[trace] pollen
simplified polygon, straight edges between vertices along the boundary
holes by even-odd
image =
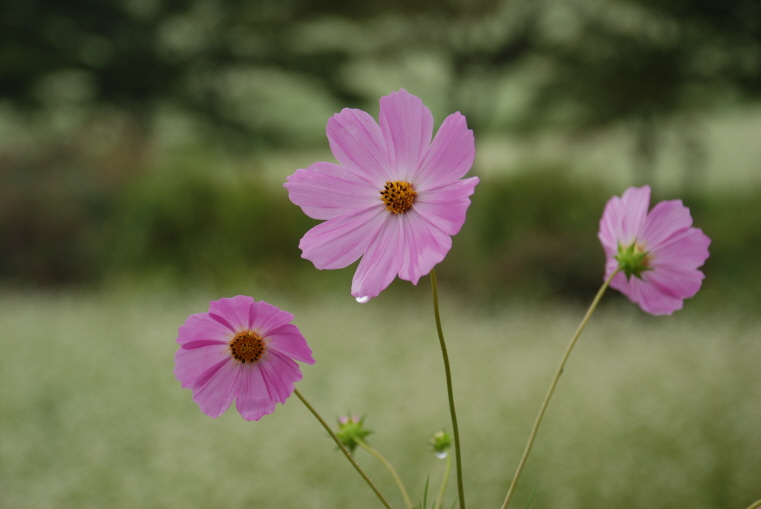
[[[229,348],[232,355],[235,359],[243,363],[253,363],[261,359],[266,349],[263,339],[258,334],[247,330],[242,332],[237,333],[229,344]]]
[[[412,206],[415,200],[416,193],[411,184],[403,181],[385,182],[384,190],[380,191],[381,199],[386,204],[386,209],[395,214],[401,214],[407,212]]]

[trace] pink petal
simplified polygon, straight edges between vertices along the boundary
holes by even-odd
[[[429,109],[424,106],[421,99],[402,89],[380,99],[379,123],[388,154],[388,161],[391,171],[390,180],[400,180],[410,182],[417,169],[431,142],[433,126],[433,118]]]
[[[375,297],[390,284],[399,271],[403,249],[403,230],[401,224],[402,218],[390,213],[386,215],[379,233],[375,235],[367,249],[356,271],[352,282],[351,295],[358,298],[366,297],[370,298]]]
[[[454,235],[458,233],[464,223],[466,216],[466,211],[471,202],[469,198],[473,193],[475,187],[479,182],[477,176],[462,180],[457,180],[433,189],[421,190],[416,198],[413,209],[422,216],[430,223],[450,235]]]
[[[641,236],[641,240],[646,241],[646,249],[652,252],[658,252],[660,244],[667,243],[671,237],[688,229],[692,224],[692,219],[689,212],[689,209],[682,204],[681,200],[672,200],[658,203],[650,212],[647,216]]]
[[[648,271],[643,274],[643,280],[633,276],[627,279],[623,272],[619,272],[612,280],[610,287],[618,290],[626,296],[633,302],[639,305],[644,311],[654,315],[670,314],[674,311],[682,308],[684,300],[671,292],[668,287],[658,283],[658,278],[653,279],[654,271]],[[618,265],[616,261],[612,259],[612,263],[608,263],[607,268],[608,276]]]
[[[611,257],[606,258],[605,274],[603,280],[607,280],[610,276],[618,267],[618,261]],[[614,279],[611,283],[611,288],[619,289],[618,286],[614,286],[613,282],[617,282],[625,281],[625,276],[623,273],[619,273]]]
[[[426,220],[421,214],[409,213],[403,216],[404,248],[399,271],[399,278],[411,281],[415,286],[421,277],[429,273],[434,266],[442,261],[452,246],[452,240],[448,234]]]
[[[666,267],[678,269],[695,269],[703,265],[705,261],[709,256],[708,246],[710,245],[710,240],[699,228],[689,228],[689,229],[670,239],[666,243],[662,243],[655,252],[655,258],[653,262],[653,267]]]
[[[184,324],[178,330],[178,335],[177,342],[182,345],[192,341],[205,340],[214,341],[221,344],[227,344],[234,337],[234,332],[228,327],[210,317],[208,312],[190,315]]]
[[[621,219],[619,240],[623,243],[630,243],[636,238],[641,237],[644,227],[648,211],[650,200],[650,186],[644,186],[640,188],[630,188],[625,191],[621,199],[623,207],[626,212]]]
[[[211,302],[209,308],[209,313],[210,317],[231,328],[232,332],[236,333],[250,328],[249,315],[250,306],[254,303],[253,297],[239,295],[231,298],[224,298]]]
[[[635,292],[632,288],[630,288],[629,282],[623,272],[619,272],[614,277],[609,285],[610,287],[619,291],[631,299]],[[608,273],[606,279],[611,275]],[[616,269],[618,265],[616,262]]]
[[[229,357],[228,361],[216,366],[216,370],[211,373],[202,375],[193,385],[193,399],[199,406],[202,411],[214,419],[227,410],[236,396],[238,387],[237,383],[241,370],[241,364]]]
[[[254,329],[264,337],[269,335],[271,330],[274,330],[292,321],[295,316],[290,313],[286,312],[264,301],[252,303],[250,311],[250,328]]]
[[[617,254],[618,245],[621,228],[620,225],[626,212],[620,198],[614,195],[606,204],[600,222],[598,237],[608,255],[613,255]]]
[[[634,284],[636,285],[639,295],[636,301],[644,311],[654,315],[669,315],[678,310],[683,309],[683,299],[668,292],[665,288],[655,284],[653,280],[646,282],[638,280]]]
[[[598,238],[599,238],[603,247],[604,253],[605,251],[606,258],[611,258],[615,257],[618,253],[616,245],[610,245],[610,239],[601,230],[598,234]],[[616,267],[618,266],[616,261]]]
[[[314,360],[312,356],[312,352],[303,336],[295,325],[291,324],[286,324],[271,330],[266,334],[270,341],[267,347],[270,350],[274,350],[295,360],[310,364],[314,364]]]
[[[295,382],[300,381],[303,376],[297,363],[291,359],[284,356],[276,352],[271,352],[266,361],[259,363],[266,384],[269,392],[272,398],[281,403],[285,402],[295,389]]]
[[[358,260],[367,249],[370,243],[380,229],[384,221],[390,214],[379,199],[379,204],[363,209],[329,220],[314,227],[305,234],[299,245],[302,251],[302,257],[313,262],[317,269],[332,269],[343,268]]]
[[[183,345],[175,354],[175,366],[174,373],[177,379],[180,381],[183,388],[187,388],[193,385],[195,381],[216,365],[218,370],[220,365],[230,359],[230,356],[227,344],[215,344],[205,345],[199,341]],[[193,348],[194,343],[199,346]]]
[[[346,108],[329,119],[327,127],[327,134],[332,152],[341,165],[357,177],[382,189],[384,183],[389,180],[389,164],[386,146],[380,127],[370,115],[363,111]]]
[[[446,184],[463,177],[471,169],[475,155],[474,133],[467,128],[465,117],[459,113],[455,113],[447,117],[439,129],[433,142],[420,166],[415,178],[415,187],[421,189]]]
[[[639,298],[640,293],[638,284],[640,280],[633,276],[631,278],[627,278],[623,272],[618,272],[610,283],[610,287],[620,291],[634,302],[637,303]]]
[[[615,196],[610,199],[606,205],[600,223],[600,231],[598,236],[607,250],[617,252],[618,242],[627,247],[636,239],[640,237],[644,226],[649,205],[650,189],[648,185],[641,188],[630,188],[626,190],[621,198]]]
[[[236,407],[238,411],[245,420],[252,421],[258,420],[263,416],[271,413],[275,411],[276,402],[268,388],[261,370],[261,363],[257,363],[252,365],[247,365],[240,382],[240,386],[236,400]]]
[[[644,278],[648,283],[657,288],[660,292],[679,299],[684,299],[693,297],[699,290],[705,277],[702,271],[695,269],[676,270],[664,268],[657,270],[650,271],[644,274]]]
[[[626,296],[633,302],[639,305],[645,311],[652,314],[667,314],[659,310],[663,306],[672,308],[675,300],[673,297],[663,294],[655,287],[633,276],[627,281],[626,276],[622,273],[618,273],[611,283],[611,287],[618,290]],[[681,301],[675,304],[681,306]]]
[[[683,307],[683,300],[694,296],[700,288],[704,274],[698,270],[687,270],[681,271],[670,269],[654,268],[654,270],[643,272],[643,280],[633,276],[627,281],[624,273],[618,273],[611,283],[611,287],[618,290],[648,313],[656,315],[669,315]],[[618,266],[614,259],[612,264],[607,265],[608,274]]]
[[[300,169],[287,178],[288,182],[284,186],[288,189],[290,201],[301,207],[306,215],[315,219],[325,220],[332,219],[357,209],[374,205],[380,202],[379,188],[358,179],[342,167],[331,163],[318,162],[311,165],[306,170]]]

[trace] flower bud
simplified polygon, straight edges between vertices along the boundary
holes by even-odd
[[[448,450],[451,446],[453,442],[453,436],[447,432],[442,430],[435,433],[430,440],[429,443],[438,458],[444,458],[448,455]]]
[[[364,417],[360,418],[355,415],[346,415],[338,417],[338,423],[339,427],[336,435],[344,446],[346,446],[352,453],[358,444],[357,441],[362,440],[367,436],[373,432],[365,429],[364,428]]]

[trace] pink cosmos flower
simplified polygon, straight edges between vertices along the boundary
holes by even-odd
[[[177,342],[181,345],[175,355],[175,375],[184,388],[192,388],[193,399],[204,413],[214,418],[224,413],[236,398],[236,408],[245,420],[256,420],[274,411],[276,402],[284,403],[294,390],[294,384],[303,377],[296,360],[311,364],[315,363],[310,349],[298,328],[290,323],[294,316],[263,301],[255,302],[252,297],[237,296],[210,302],[208,313],[192,314],[179,329]]]
[[[312,218],[326,221],[307,231],[300,243],[303,258],[311,260],[318,269],[342,269],[362,257],[353,279],[351,293],[360,303],[376,296],[398,276],[415,284],[437,264],[442,261],[451,247],[451,239],[461,228],[478,178],[461,179],[471,167],[475,156],[474,137],[460,112],[446,117],[432,142],[433,116],[420,99],[402,89],[380,99],[379,125],[367,112],[346,108],[328,120],[327,134],[332,152],[339,163],[318,162],[295,172],[286,183],[290,199]]]
[[[620,291],[647,312],[656,315],[670,314],[683,307],[683,300],[694,296],[700,288],[704,275],[699,269],[709,256],[708,249],[711,240],[699,229],[693,227],[689,209],[678,200],[660,202],[648,213],[650,198],[650,186],[639,188],[628,188],[621,197],[613,197],[607,203],[602,216],[598,236],[601,241],[607,257],[605,280],[620,266],[622,270],[613,279],[610,286]]]

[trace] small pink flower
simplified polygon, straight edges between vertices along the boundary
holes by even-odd
[[[353,279],[351,293],[360,303],[376,296],[398,276],[415,284],[446,256],[451,247],[451,237],[460,231],[478,178],[461,179],[471,167],[475,156],[474,138],[462,114],[454,113],[446,118],[432,141],[433,116],[420,99],[402,89],[380,99],[379,125],[367,112],[346,108],[328,120],[327,133],[332,152],[339,164],[317,162],[290,175],[286,184],[290,199],[312,218],[326,221],[308,231],[300,242],[303,258],[311,260],[318,269],[342,269],[362,257]]]
[[[607,203],[601,220],[598,236],[601,241],[607,257],[605,280],[620,266],[622,270],[613,279],[610,286],[620,291],[647,312],[656,315],[669,314],[683,307],[683,300],[694,296],[701,286],[704,275],[699,269],[709,256],[708,247],[711,241],[700,229],[692,227],[692,219],[688,209],[678,200],[660,202],[648,213],[650,198],[650,186],[638,188],[628,188],[621,197],[613,197]]]
[[[263,301],[255,302],[253,298],[244,295],[210,302],[208,313],[192,314],[179,329],[177,342],[181,345],[175,355],[175,375],[184,388],[192,388],[193,399],[204,413],[214,418],[224,413],[236,398],[236,408],[245,420],[256,420],[274,411],[276,402],[284,403],[294,390],[294,383],[302,379],[302,375],[296,360],[311,364],[315,363],[310,349],[298,328],[290,323],[294,316]]]

